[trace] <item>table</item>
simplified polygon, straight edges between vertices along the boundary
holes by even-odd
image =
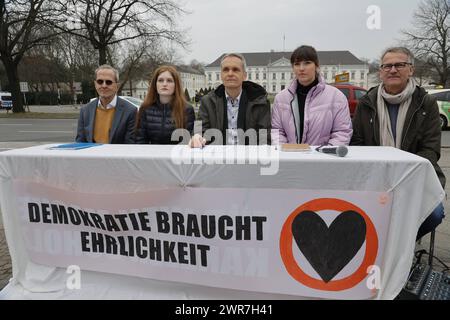
[[[167,268],[169,274],[155,274],[155,279],[148,279],[148,272],[139,268],[129,270],[118,262],[114,268],[114,259],[107,262],[97,259],[95,263],[111,269],[107,272],[91,271],[82,267],[82,287],[78,290],[67,290],[67,270],[54,264],[56,254],[47,254],[46,265],[34,262],[32,244],[29,238],[33,228],[47,227],[43,211],[39,223],[24,225],[21,201],[25,196],[19,192],[35,192],[34,197],[45,202],[62,190],[75,195],[95,194],[95,198],[81,202],[91,209],[102,199],[112,208],[123,205],[121,200],[114,201],[114,197],[139,202],[143,195],[157,194],[158,201],[165,197],[162,206],[170,204],[170,195],[186,192],[196,200],[189,203],[193,206],[199,203],[202,210],[211,209],[217,201],[222,207],[236,200],[240,207],[234,210],[252,211],[254,205],[261,213],[266,205],[275,208],[291,208],[290,199],[294,191],[299,192],[300,204],[316,196],[320,198],[332,194],[356,200],[362,196],[377,197],[379,205],[389,204],[387,215],[382,217],[372,214],[371,219],[386,219],[375,223],[386,225],[379,230],[378,244],[381,255],[377,259],[381,269],[377,290],[373,297],[379,299],[393,299],[400,291],[406,281],[413,257],[417,228],[445,196],[430,161],[391,147],[349,147],[348,155],[343,158],[316,152],[280,152],[275,146],[209,146],[200,150],[192,150],[184,146],[136,145],[103,145],[81,150],[51,150],[52,144],[27,148],[0,152],[0,204],[13,267],[13,279],[0,294],[0,298],[77,299],[125,298],[170,299],[293,299],[317,297],[322,298],[355,298],[344,291],[323,292],[314,287],[311,295],[302,295],[295,292],[296,281],[292,286],[294,294],[268,289],[254,281],[249,281],[250,289],[236,289],[244,275],[227,274],[226,281],[217,281],[216,288],[201,280],[209,275],[199,276],[200,285],[186,282],[186,275],[178,278],[178,274],[189,274],[190,270]],[[289,258],[269,251],[268,263],[276,259],[281,267]],[[282,266],[276,273],[285,272],[279,283],[293,278],[296,271],[287,272]],[[284,239],[282,233],[279,244],[276,237],[271,238],[276,248],[283,243],[293,243],[292,236]],[[273,223],[269,229],[278,228],[274,234],[278,235],[281,227],[287,225],[284,215],[279,223]],[[209,194],[215,197],[223,192],[225,199],[202,199],[202,194]],[[252,232],[250,242],[256,247],[260,244]],[[177,257],[188,261],[187,254]],[[299,263],[300,269],[312,271]],[[282,212],[288,217],[291,209]],[[180,223],[177,233],[183,230]],[[366,253],[369,240],[366,236]]]

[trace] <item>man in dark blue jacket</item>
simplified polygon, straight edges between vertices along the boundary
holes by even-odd
[[[118,97],[117,96],[119,76],[117,70],[108,65],[101,65],[95,72],[95,85],[99,98],[92,101],[81,109],[78,123],[76,141],[81,142],[109,143],[114,144],[131,144],[135,143],[135,124],[137,108],[127,101]]]

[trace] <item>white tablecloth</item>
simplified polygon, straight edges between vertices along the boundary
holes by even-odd
[[[215,288],[102,273],[83,271],[83,284],[81,290],[61,289],[61,282],[65,280],[65,270],[37,265],[31,262],[24,247],[23,238],[19,231],[15,204],[10,200],[15,197],[11,182],[17,179],[46,184],[56,188],[63,188],[86,193],[142,192],[157,188],[284,188],[288,189],[376,191],[393,193],[393,201],[378,298],[391,300],[399,293],[405,282],[412,262],[418,227],[444,197],[444,192],[430,162],[422,158],[391,147],[349,147],[348,155],[342,158],[313,151],[308,153],[290,152],[275,152],[275,146],[238,146],[237,152],[217,153],[211,148],[188,151],[191,157],[204,159],[196,164],[173,164],[174,146],[126,145],[107,145],[81,150],[50,150],[48,145],[0,152],[0,201],[6,236],[12,259],[13,277],[10,283],[0,294],[0,298],[63,299],[139,298],[162,299],[296,299],[300,297]],[[277,173],[273,175],[261,175],[261,167],[267,167],[268,160],[279,161]],[[256,164],[236,164],[236,159],[256,159],[260,162]],[[212,163],[214,159],[221,159],[232,164]]]

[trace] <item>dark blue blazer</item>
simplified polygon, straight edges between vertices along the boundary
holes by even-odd
[[[135,144],[135,125],[137,110],[137,108],[126,100],[117,97],[117,104],[109,136],[109,143],[114,144]],[[76,142],[93,142],[94,127],[96,110],[98,103],[98,99],[95,99],[83,107],[80,111],[77,130]]]

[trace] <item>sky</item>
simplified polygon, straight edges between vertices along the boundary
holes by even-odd
[[[178,24],[179,28],[186,29],[186,33],[191,41],[190,52],[179,49],[178,53],[181,60],[188,63],[193,59],[209,64],[226,52],[267,52],[271,50],[280,51],[292,51],[297,47],[304,44],[313,45],[318,51],[337,50],[348,50],[359,58],[378,59],[383,49],[398,44],[402,37],[400,30],[413,28],[413,14],[422,0],[227,0],[181,0],[182,7],[191,13],[180,16]]]

